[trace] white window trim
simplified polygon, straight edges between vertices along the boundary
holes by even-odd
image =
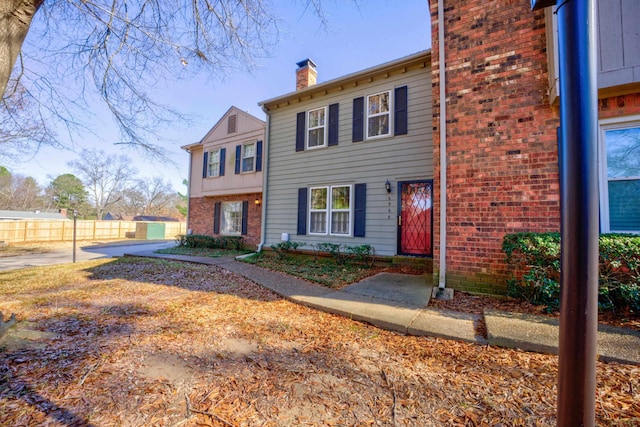
[[[226,201],[221,203],[220,210],[220,234],[230,236],[240,236],[242,233],[242,202],[240,201]],[[224,210],[225,205],[235,204],[237,203],[240,207],[240,230],[236,232],[225,232],[225,208]]]
[[[308,195],[308,221],[307,228],[309,231],[309,235],[320,235],[324,236],[328,235],[332,236],[349,237],[353,237],[354,205],[354,194],[353,185],[347,184],[338,184],[334,185],[329,185],[309,187]],[[331,233],[331,219],[333,210],[331,203],[332,199],[331,196],[333,188],[337,188],[340,187],[349,187],[349,222],[348,233]],[[326,232],[322,233],[317,233],[311,232],[311,212],[325,212],[325,228]],[[312,209],[312,193],[314,189],[323,189],[327,189],[326,209]],[[345,209],[335,209],[336,212],[345,212]]]
[[[640,233],[640,230],[632,231],[628,231],[611,230],[610,225],[609,199],[608,194],[607,158],[606,153],[606,141],[605,132],[609,130],[615,130],[636,127],[640,127],[640,115],[627,116],[603,119],[599,120],[598,160],[599,176],[600,224],[601,233],[610,233],[614,232],[629,233]]]
[[[212,178],[219,177],[220,175],[220,155],[221,149],[215,149],[217,150],[212,150],[208,151],[207,168],[207,178]],[[213,175],[211,172],[211,167],[213,155],[216,154],[217,152],[218,157],[217,166],[214,170],[214,171]]]
[[[305,135],[305,149],[310,150],[321,148],[326,148],[328,145],[327,141],[328,139],[328,106],[316,108],[311,109],[306,112]],[[324,124],[320,126],[314,127],[310,127],[309,124],[310,113],[318,110],[324,110]],[[323,136],[323,142],[321,145],[313,146],[314,147],[309,146],[309,140],[310,142],[309,133],[310,131],[316,129],[320,129],[324,129]]]
[[[241,153],[240,172],[243,174],[250,173],[254,173],[256,168],[256,160],[257,142],[250,142],[242,144]],[[249,158],[253,158],[253,165],[251,170],[244,170],[244,160]],[[252,145],[253,145],[253,156],[247,157],[245,157],[245,150],[247,146]]]
[[[365,112],[364,116],[365,124],[365,135],[364,133],[365,140],[371,140],[383,138],[387,138],[393,135],[393,118],[392,114],[394,110],[393,90],[386,90],[375,93],[369,94],[365,96]],[[381,113],[369,115],[369,98],[373,96],[384,94],[384,93],[388,93],[389,101],[389,111],[386,113]],[[384,115],[388,115],[389,121],[388,133],[374,136],[369,136],[369,117],[378,117]]]

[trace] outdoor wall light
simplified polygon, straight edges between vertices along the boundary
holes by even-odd
[[[391,193],[391,184],[388,179],[387,179],[385,183],[385,189],[387,193]]]
[[[256,206],[260,206],[261,202],[260,199],[256,198],[254,202]]]

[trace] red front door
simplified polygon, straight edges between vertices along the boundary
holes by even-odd
[[[432,214],[433,210],[432,201],[433,197],[432,186],[432,181],[412,181],[410,182],[399,182],[399,204],[398,227],[398,254],[403,255],[411,255],[428,256],[432,255]]]

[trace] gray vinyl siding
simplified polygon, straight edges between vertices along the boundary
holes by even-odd
[[[638,20],[640,16],[640,0],[600,0],[597,4],[598,9],[599,67],[598,84],[600,88],[604,88],[640,82],[640,33]]]
[[[397,244],[397,181],[404,181],[433,179],[431,70],[428,66],[423,68],[415,67],[404,72],[391,73],[388,77],[380,76],[369,82],[334,91],[300,102],[292,102],[287,106],[273,109],[270,114],[270,126],[268,164],[265,237],[266,246],[281,242],[281,233],[289,233],[291,241],[302,242],[308,249],[313,244],[324,242],[341,243],[348,245],[372,244],[378,255],[395,255]],[[352,185],[366,183],[366,237],[361,238],[325,235],[296,235],[297,223],[297,197],[299,188],[320,185]],[[408,134],[396,137],[392,136],[352,143],[352,111],[354,98],[388,90],[408,85]],[[296,113],[328,105],[339,102],[339,145],[295,152]],[[387,178],[392,184],[392,193],[387,195],[384,185]]]

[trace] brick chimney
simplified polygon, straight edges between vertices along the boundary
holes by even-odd
[[[306,59],[297,63],[298,67],[296,71],[296,90],[301,90],[316,84],[317,74],[316,68],[316,64],[310,59]]]

